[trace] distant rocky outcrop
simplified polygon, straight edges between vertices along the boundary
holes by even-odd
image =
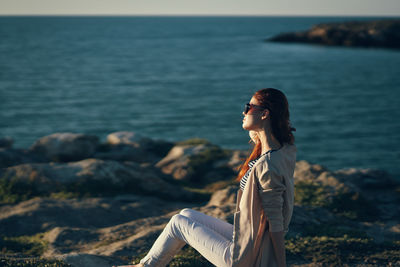
[[[173,143],[153,140],[128,132],[111,133],[104,144],[94,142],[90,158],[81,159],[83,152],[76,148],[79,157],[63,154],[57,151],[59,145],[43,145],[46,149],[31,151],[20,150],[24,160],[10,161],[0,172],[0,254],[15,259],[16,252],[26,256],[34,255],[50,259],[58,259],[72,266],[99,267],[127,263],[145,255],[173,215],[185,208],[191,208],[232,223],[235,209],[238,185],[234,180],[242,158],[249,152],[225,150],[206,141],[194,140]],[[302,160],[297,162],[294,175],[295,183],[295,204],[293,216],[286,237],[288,241],[287,250],[289,266],[321,266],[320,263],[335,264],[350,263],[357,267],[366,264],[400,264],[400,258],[397,254],[400,237],[400,183],[384,171],[369,169],[344,169],[332,171],[323,166]],[[9,146],[5,146],[3,153],[17,153]],[[71,136],[66,142],[74,146],[73,140],[78,136]],[[186,266],[191,266],[195,260],[187,259]],[[214,182],[220,186],[209,187],[209,182]],[[350,250],[352,255],[344,256]],[[180,262],[173,266],[182,266]]]
[[[332,23],[323,23],[315,25],[309,30],[300,32],[288,33],[283,33],[268,39],[266,41],[279,42],[294,42],[341,46],[368,47],[378,47],[400,49],[400,19],[384,19],[386,20],[362,21],[356,21]]]

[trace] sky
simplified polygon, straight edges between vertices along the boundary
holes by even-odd
[[[268,15],[286,15],[305,16],[309,15],[322,16],[400,16],[400,0],[0,0],[0,15],[243,15],[247,16]]]

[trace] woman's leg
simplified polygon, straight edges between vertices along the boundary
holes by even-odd
[[[213,230],[217,232],[226,238],[230,240],[232,239],[233,235],[233,225],[220,219],[210,216],[195,210],[188,208],[186,208],[182,210],[178,213],[204,225]]]
[[[197,221],[180,214],[175,214],[171,219],[153,245],[148,254],[139,262],[146,266],[153,266],[162,267],[166,266],[185,244],[188,244],[198,251],[200,254],[213,264],[220,267],[231,265],[231,250],[232,238],[227,238],[214,230]]]

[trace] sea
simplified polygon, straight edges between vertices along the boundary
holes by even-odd
[[[233,16],[135,16],[130,17],[80,16],[4,16],[0,18],[0,137],[9,136],[14,138],[14,148],[29,148],[38,138],[58,132],[84,133],[97,135],[103,143],[109,133],[120,131],[132,131],[147,137],[171,141],[180,141],[196,137],[205,139],[224,148],[250,150],[248,132],[242,129],[242,110],[255,91],[270,87],[280,89],[288,98],[291,123],[296,130],[297,159],[320,164],[331,170],[347,168],[368,168],[385,170],[400,180],[400,51],[390,49],[337,47],[292,43],[273,43],[265,40],[280,33],[306,30],[318,23],[381,19],[377,17],[310,17],[264,16],[249,17]]]

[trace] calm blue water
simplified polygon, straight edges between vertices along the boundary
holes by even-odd
[[[400,51],[388,50],[314,46],[315,45],[267,43],[262,40],[281,32],[304,30],[316,23],[366,18],[298,17],[0,17],[0,136],[12,136],[15,140],[15,147],[29,147],[37,138],[57,132],[73,132],[95,134],[104,140],[107,134],[116,131],[134,131],[153,138],[175,141],[195,137],[205,138],[226,148],[248,149],[248,135],[241,127],[242,109],[257,89],[268,87],[275,87],[285,92],[289,100],[292,125],[298,129],[295,133],[298,150],[298,158],[321,164],[333,169],[353,167],[385,169],[399,178],[400,170],[400,108]]]

